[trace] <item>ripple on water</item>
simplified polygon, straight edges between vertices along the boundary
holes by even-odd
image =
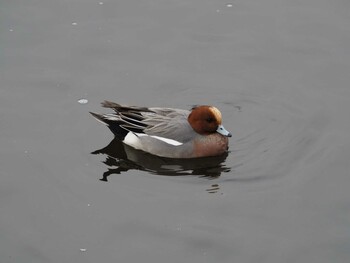
[[[240,124],[235,130],[236,137],[231,144],[232,151],[229,158],[231,163],[235,164],[232,170],[233,177],[226,179],[231,180],[246,182],[276,178],[289,175],[296,171],[307,162],[309,157],[320,151],[321,148],[317,145],[321,140],[327,120],[323,114],[312,114],[301,108],[294,107],[291,103],[282,101],[276,103],[272,103],[268,100],[264,100],[258,97],[250,98],[243,98],[234,105],[239,105],[240,110],[236,115],[235,122]]]
[[[319,145],[327,120],[323,114],[311,114],[305,109],[295,106],[289,101],[280,100],[272,103],[270,99],[257,96],[246,96],[240,95],[235,102],[223,103],[228,107],[234,108],[234,120],[235,124],[232,138],[230,142],[230,151],[228,155],[198,160],[188,159],[175,160],[153,156],[124,145],[117,140],[113,140],[104,148],[93,152],[93,154],[103,154],[107,157],[104,162],[107,166],[107,170],[102,176],[101,180],[106,182],[111,174],[118,174],[135,169],[149,172],[153,174],[172,176],[194,175],[211,179],[225,175],[221,180],[245,182],[260,181],[287,176],[296,171],[309,160],[312,155],[314,159],[322,149]],[[208,192],[218,191],[214,188]]]

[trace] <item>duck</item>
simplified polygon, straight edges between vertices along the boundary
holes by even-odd
[[[128,106],[109,101],[105,101],[101,103],[103,107],[113,109],[114,113],[100,114],[90,112],[95,119],[108,126],[116,138],[125,144],[134,148],[160,157],[173,158],[194,158],[218,156],[228,152],[228,138],[232,136],[230,132],[225,129],[222,123],[222,114],[216,107],[208,105],[202,105],[194,106],[189,110],[173,108]]]

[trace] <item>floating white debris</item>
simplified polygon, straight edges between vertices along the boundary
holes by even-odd
[[[77,25],[77,22],[72,22],[72,25],[75,26]]]
[[[10,33],[11,32],[15,31],[13,29],[9,29]]]
[[[90,205],[92,204],[87,204],[88,207],[92,206]]]
[[[227,2],[226,7],[233,7],[233,4],[232,3],[228,3]]]
[[[87,104],[88,102],[88,100],[84,98],[82,98],[78,100],[78,103],[83,104]]]
[[[103,2],[99,2],[99,5],[103,5],[104,3]]]
[[[85,248],[81,248],[80,251],[82,252],[86,252],[86,249]]]

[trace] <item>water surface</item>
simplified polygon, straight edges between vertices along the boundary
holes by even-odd
[[[15,0],[2,3],[0,10],[0,95],[1,126],[0,145],[0,262],[243,262],[251,263],[308,262],[350,262],[350,176],[350,120],[350,47],[350,5],[345,1],[306,0],[302,1],[160,1],[65,1]],[[107,112],[99,106],[104,99],[132,105],[188,108],[197,104],[213,104],[222,111],[225,126],[232,134],[229,155],[200,162],[172,162],[137,153],[134,160],[127,160],[114,150],[119,147],[108,129],[91,118],[89,111]]]

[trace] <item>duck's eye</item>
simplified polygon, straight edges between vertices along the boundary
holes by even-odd
[[[212,123],[214,120],[215,119],[210,117],[205,120],[209,123]]]

